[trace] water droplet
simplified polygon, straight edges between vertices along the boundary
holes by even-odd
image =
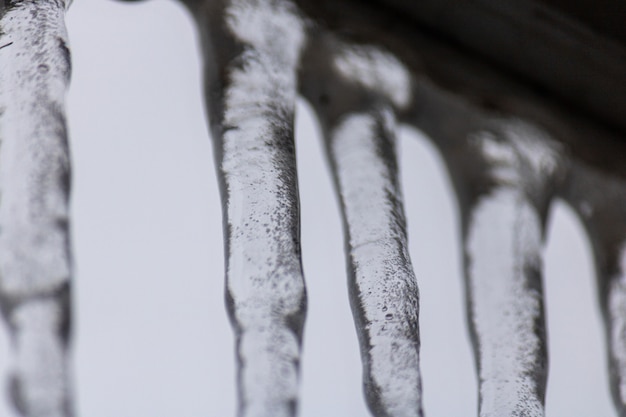
[[[385,312],[388,310],[387,306],[383,306],[382,311]]]
[[[385,318],[386,320],[390,320],[393,319],[393,314],[390,313],[386,315]]]
[[[43,74],[48,73],[50,68],[49,67],[49,66],[45,64],[41,64],[37,67],[39,72]]]

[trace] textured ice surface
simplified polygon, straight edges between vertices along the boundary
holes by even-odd
[[[495,132],[487,131],[482,131],[470,138],[473,143],[479,147],[488,164],[490,177],[502,185],[521,187],[528,191],[536,187],[538,191],[544,182],[552,176],[559,167],[559,147],[543,132],[518,120],[508,120],[495,123]]]
[[[331,146],[349,236],[350,258],[354,271],[354,284],[351,296],[361,337],[367,393],[370,406],[378,412],[374,415],[413,416],[421,415],[421,382],[419,369],[418,290],[407,250],[404,214],[398,182],[394,148],[394,117],[388,109],[383,109],[369,113],[347,115],[332,133]]]
[[[497,124],[495,132],[483,131],[471,138],[472,143],[478,146],[487,164],[487,174],[495,185],[489,192],[481,196],[471,212],[465,244],[472,325],[475,332],[479,367],[481,406],[481,417],[510,415],[543,416],[543,395],[545,372],[544,343],[541,329],[543,325],[541,282],[542,219],[530,196],[541,195],[560,165],[556,151],[548,137],[540,131],[517,120]]]
[[[626,405],[626,245],[622,245],[619,255],[620,257],[620,275],[610,280],[608,291],[608,300],[607,304],[609,317],[612,319],[608,331],[610,332],[609,339],[611,344],[610,348],[614,356],[616,369],[610,370],[618,375],[618,394],[622,403]]]
[[[255,1],[234,1],[227,9],[226,23],[235,38],[244,45],[240,66],[229,68],[230,81],[225,93],[223,128],[223,157],[221,168],[227,192],[227,210],[228,232],[227,289],[238,340],[239,376],[241,411],[244,416],[292,416],[295,411],[298,385],[298,366],[301,339],[299,335],[304,313],[304,285],[300,262],[298,202],[293,139],[293,111],[296,95],[295,70],[304,38],[302,23],[288,2],[259,0]]]
[[[392,55],[372,46],[344,46],[334,60],[335,67],[341,75],[360,84],[364,88],[378,93],[390,99],[393,104],[401,108],[405,107],[410,103],[411,95],[411,77],[409,72],[403,64]]]
[[[64,331],[68,299],[65,291],[70,277],[68,224],[69,160],[64,113],[65,92],[71,73],[64,20],[65,4],[61,1],[23,1],[4,13],[1,21],[0,54],[0,187],[2,198],[0,209],[0,290],[10,323],[15,352],[11,397],[23,416],[61,417],[69,415],[68,403],[69,391],[65,359],[66,335]]]
[[[538,389],[535,379],[536,362],[541,359],[541,341],[536,332],[536,325],[541,316],[541,294],[530,286],[528,271],[538,271],[540,266],[541,224],[533,207],[514,190],[502,188],[485,197],[474,210],[466,243],[466,251],[468,258],[469,291],[472,297],[471,312],[478,341],[480,370],[481,417],[512,416],[516,415],[533,416],[543,416],[543,407],[536,394]]]
[[[20,401],[28,416],[66,416],[64,412],[68,395],[66,383],[68,376],[64,344],[57,333],[63,319],[63,313],[55,302],[48,300],[38,300],[24,304],[17,308],[13,317],[13,321],[18,331],[16,339],[17,354],[15,372],[20,389],[19,394]]]
[[[69,80],[70,65],[67,47],[67,37],[63,21],[64,9],[56,6],[55,2],[26,2],[7,12],[0,23],[4,34],[0,39],[0,44],[9,44],[0,50],[0,107],[2,114],[0,121],[0,135],[2,142],[0,157],[0,185],[2,192],[2,203],[0,207],[0,267],[2,272],[1,289],[6,293],[25,296],[52,290],[67,282],[69,275],[67,223],[68,212],[69,160],[63,111],[66,86]]]

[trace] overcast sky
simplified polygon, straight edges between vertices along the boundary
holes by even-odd
[[[186,12],[172,1],[159,0],[131,5],[104,0],[76,0],[67,14],[73,57],[73,76],[68,108],[73,159],[73,224],[76,271],[74,353],[79,417],[196,417],[235,416],[234,358],[232,336],[224,308],[221,212],[209,135],[205,126],[195,34]],[[430,144],[417,132],[401,129],[401,159],[412,256],[421,291],[422,362],[426,412],[429,417],[475,416],[476,384],[465,322],[454,202],[444,171]],[[348,303],[341,229],[335,198],[322,154],[316,126],[308,107],[299,103],[296,129],[302,212],[303,257],[309,297],[302,376],[301,417],[355,417],[368,415],[362,400],[358,348]],[[545,269],[551,355],[547,417],[582,417],[613,416],[606,379],[603,345],[588,246],[581,236],[581,228],[568,209],[557,204],[550,229]]]

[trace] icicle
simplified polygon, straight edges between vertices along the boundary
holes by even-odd
[[[593,251],[596,268],[600,306],[604,317],[607,345],[609,374],[613,400],[619,416],[626,416],[626,220],[626,182],[621,176],[613,174],[606,170],[595,168],[579,161],[573,161],[570,168],[567,186],[562,191],[562,196],[578,214],[587,231]]]
[[[626,415],[626,241],[619,250],[619,259],[620,267],[616,276],[610,277],[600,277],[603,280],[609,279],[606,304],[603,308],[606,310],[605,317],[610,360],[611,365],[609,369],[614,400],[617,409],[620,416]]]
[[[469,230],[465,243],[465,249],[468,260],[467,274],[471,321],[476,339],[480,386],[480,417],[513,416],[543,416],[543,388],[545,384],[545,346],[540,275],[541,222],[536,212],[521,194],[514,190],[500,189],[483,198],[472,211]]]
[[[393,113],[387,108],[369,113],[346,114],[330,131],[328,141],[348,236],[351,302],[361,345],[366,395],[370,408],[375,416],[421,416],[421,378],[419,369],[418,289],[408,252],[404,215],[395,156],[395,126]]]
[[[477,360],[480,385],[480,417],[513,416],[543,416],[547,367],[546,346],[541,277],[541,250],[543,242],[544,206],[551,197],[551,182],[558,168],[558,158],[549,138],[537,130],[517,121],[508,121],[497,125],[492,131],[483,131],[470,137],[468,144],[479,152],[484,178],[465,175],[468,189],[489,191],[474,191],[473,204],[469,207],[462,207],[466,217],[464,243],[466,258],[465,268],[471,327]],[[467,152],[467,157],[470,161],[473,153]]]
[[[14,350],[12,383],[10,395],[19,416],[67,417],[72,415],[70,401],[70,385],[67,366],[67,349],[69,333],[69,283],[71,272],[68,225],[68,202],[70,167],[64,111],[64,100],[70,74],[70,63],[64,19],[66,5],[62,0],[14,2],[6,8],[0,22],[0,194],[0,302],[12,336]]]
[[[293,134],[293,122],[296,93],[296,68],[304,39],[304,28],[290,2],[263,0],[232,0],[223,11],[216,7],[195,17],[217,23],[200,26],[205,35],[207,76],[210,91],[219,89],[219,94],[207,94],[208,106],[211,110],[217,162],[224,195],[227,260],[226,297],[231,318],[236,335],[238,366],[239,415],[243,417],[293,417],[297,408],[300,353],[305,312],[306,298],[300,257],[299,208]],[[220,12],[223,24],[216,22]]]
[[[419,368],[418,289],[408,252],[405,220],[396,159],[395,138],[396,121],[394,110],[408,105],[411,99],[411,78],[405,67],[387,52],[375,46],[363,45],[352,47],[324,34],[319,34],[311,38],[303,58],[302,90],[314,106],[324,129],[328,154],[342,206],[347,245],[350,298],[361,348],[365,394],[370,409],[375,416],[422,416],[421,374]],[[308,70],[308,66],[315,68],[314,73]]]

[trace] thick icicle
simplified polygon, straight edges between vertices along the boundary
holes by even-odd
[[[291,417],[296,415],[300,354],[306,299],[300,256],[299,211],[293,132],[293,122],[296,93],[296,68],[304,37],[303,25],[290,2],[269,0],[232,0],[221,9],[216,1],[193,6],[205,36],[205,55],[207,71],[207,97],[216,148],[218,172],[222,185],[227,254],[226,298],[236,337],[238,365],[239,415],[243,417]]]
[[[0,303],[11,334],[14,356],[12,360],[13,371],[10,394],[17,416],[34,417],[67,417],[71,415],[70,386],[67,364],[67,349],[69,333],[69,284],[71,272],[68,225],[68,197],[70,182],[70,165],[64,109],[65,95],[70,76],[70,63],[64,19],[66,4],[63,0],[34,1],[4,2],[0,24],[0,194]]]

